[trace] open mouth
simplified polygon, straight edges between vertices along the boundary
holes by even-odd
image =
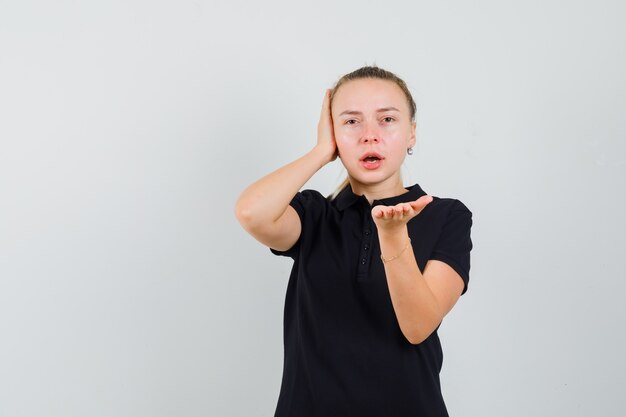
[[[379,161],[385,158],[382,157],[382,156],[376,153],[368,153],[363,156],[362,156],[360,160],[366,162],[372,163],[373,162]]]
[[[384,158],[380,155],[376,153],[367,153],[359,159],[363,167],[369,170],[378,169],[376,168],[380,167]]]

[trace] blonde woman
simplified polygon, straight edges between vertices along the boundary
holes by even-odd
[[[443,319],[467,288],[470,264],[472,214],[460,200],[429,195],[417,184],[405,188],[399,170],[407,154],[411,155],[416,140],[415,103],[404,81],[382,68],[367,66],[345,75],[325,94],[318,129],[317,143],[302,157],[260,179],[244,190],[236,204],[236,216],[246,231],[276,254],[291,257],[294,263],[287,288],[284,313],[284,360],[282,384],[274,417],[389,416],[448,416],[438,379],[443,357],[437,330]],[[348,178],[332,197],[325,197],[315,190],[299,190],[319,169],[338,157],[347,170]]]

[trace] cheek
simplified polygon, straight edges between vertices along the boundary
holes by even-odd
[[[400,146],[400,147],[408,145],[410,137],[410,131],[406,131],[405,129],[398,129],[398,130],[391,132],[389,137],[394,145],[395,146]]]
[[[334,130],[335,139],[338,146],[353,147],[357,145],[361,137],[361,133],[360,133],[358,128],[348,128],[344,126],[336,126]]]
[[[349,148],[347,145],[345,140],[344,139],[343,141],[341,137],[337,138],[337,136],[335,139],[338,152],[341,155],[345,155],[349,154]]]
[[[336,143],[339,157],[341,158],[343,164],[347,163],[350,164],[355,158],[358,153],[356,149],[352,140],[342,137],[338,137],[340,138],[336,138]]]
[[[336,130],[335,133],[335,140],[336,144],[339,149],[345,149],[349,148],[352,143],[354,142],[352,138],[344,133]]]

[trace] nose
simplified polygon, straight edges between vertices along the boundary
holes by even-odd
[[[378,143],[379,141],[379,139],[375,136],[364,136],[362,140],[365,143]]]
[[[374,128],[368,126],[364,132],[361,141],[364,143],[378,143],[379,141],[379,136],[377,132]]]

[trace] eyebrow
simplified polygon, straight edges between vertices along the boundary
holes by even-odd
[[[352,110],[347,110],[342,112],[339,116],[348,115],[361,115],[362,113],[363,112]],[[381,108],[377,109],[377,113],[390,111],[394,111],[399,112],[398,108],[392,107],[384,107],[386,108]]]

